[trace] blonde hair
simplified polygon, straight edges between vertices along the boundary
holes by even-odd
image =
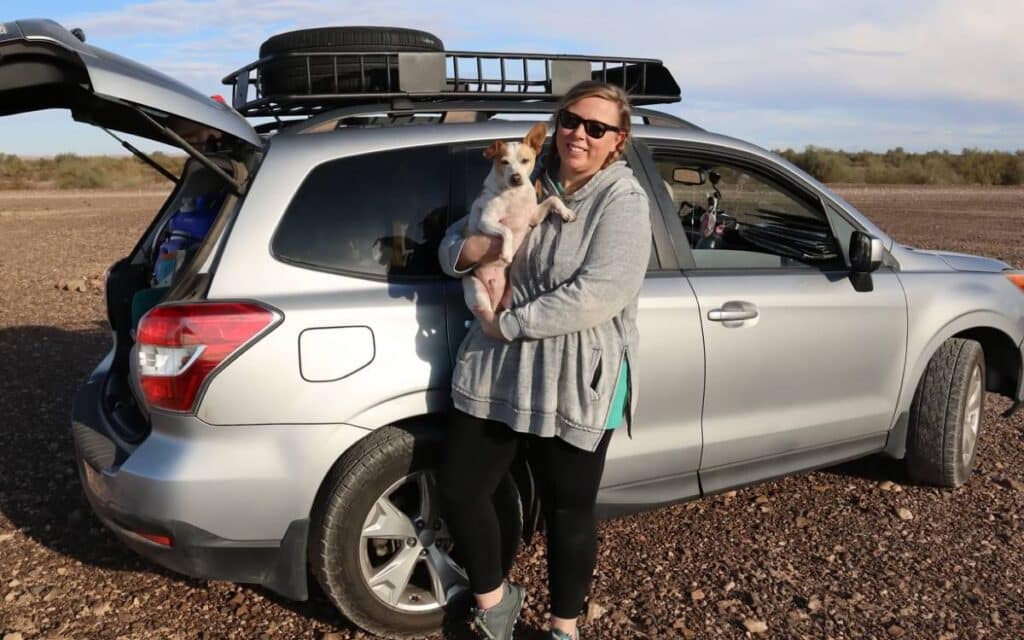
[[[601,168],[603,169],[619,159],[631,133],[631,109],[627,95],[622,88],[602,81],[594,80],[589,80],[578,83],[569,89],[559,102],[555,114],[552,119],[552,128],[557,136],[557,113],[586,98],[597,97],[613,102],[617,105],[619,122],[617,124],[624,136],[620,144],[611,152]],[[557,145],[552,143],[550,153],[553,160],[558,161]]]

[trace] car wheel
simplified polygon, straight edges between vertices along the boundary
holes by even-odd
[[[924,483],[947,487],[957,487],[966,482],[973,467],[981,421],[984,412],[986,376],[984,354],[981,345],[973,340],[953,338],[944,342],[930,361],[915,394],[910,411],[906,459],[907,471],[911,478]]]
[[[263,95],[348,93],[361,91],[361,74],[365,76],[366,90],[383,91],[388,88],[388,64],[383,56],[365,56],[361,67],[358,57],[317,55],[313,56],[296,56],[287,54],[338,52],[358,53],[389,52],[435,52],[445,50],[442,41],[432,34],[420,30],[388,27],[328,27],[293,31],[272,36],[260,46],[259,55],[261,59],[273,55],[284,55],[260,66],[260,81]],[[393,59],[390,65],[391,87],[398,90],[398,66]]]
[[[437,435],[392,426],[379,429],[344,454],[325,481],[312,514],[309,553],[311,568],[326,595],[349,620],[376,635],[394,638],[418,637],[439,631],[443,623],[446,603],[468,590],[468,578],[458,562],[458,551],[438,510],[439,498],[435,480],[438,446]],[[509,476],[496,491],[495,504],[504,531],[503,567],[511,567],[522,533],[522,511],[516,487]]]

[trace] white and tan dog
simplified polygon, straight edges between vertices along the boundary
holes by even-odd
[[[478,263],[472,274],[463,278],[465,301],[470,310],[480,309],[480,315],[490,319],[499,305],[506,287],[508,267],[530,228],[541,222],[553,208],[567,222],[575,221],[575,214],[555,195],[537,204],[537,192],[529,180],[547,133],[546,124],[539,123],[533,126],[521,142],[494,141],[482,154],[493,162],[479,196],[473,201],[464,233],[465,237],[479,233],[502,238],[501,256],[496,260]]]

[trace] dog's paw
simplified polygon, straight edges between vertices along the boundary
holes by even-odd
[[[564,222],[571,222],[575,221],[577,217],[575,212],[568,209],[566,209],[561,212],[561,216]]]
[[[511,264],[514,258],[514,254],[511,250],[507,250],[503,248],[500,256],[501,260],[507,264]]]

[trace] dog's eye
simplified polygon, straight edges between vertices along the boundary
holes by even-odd
[[[526,159],[521,159],[521,164],[525,165],[528,164],[529,161]]]
[[[510,163],[508,159],[503,159],[501,162],[501,164],[505,165],[509,165]]]

